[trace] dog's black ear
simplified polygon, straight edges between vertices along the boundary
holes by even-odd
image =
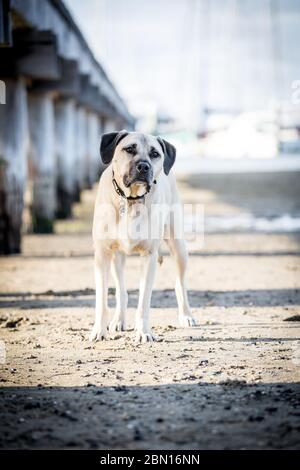
[[[124,130],[120,132],[114,132],[103,134],[101,138],[100,147],[100,152],[101,158],[104,164],[109,164],[111,161],[113,157],[115,149],[118,144],[122,139],[128,135],[127,131]]]
[[[166,175],[168,175],[175,161],[176,155],[176,148],[171,144],[165,140],[158,137],[158,141],[160,144],[163,150],[164,154],[164,171]]]

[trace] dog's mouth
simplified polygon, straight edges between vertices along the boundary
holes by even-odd
[[[130,188],[135,185],[144,185],[147,187],[147,191],[151,186],[151,180],[153,179],[147,176],[139,175],[134,177],[130,177],[127,175],[125,175],[123,179],[124,186],[127,188]]]

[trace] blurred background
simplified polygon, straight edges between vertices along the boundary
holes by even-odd
[[[126,101],[130,110],[137,117],[136,128],[145,132],[170,133],[185,145],[197,137],[203,138],[195,144],[195,150],[200,155],[212,157],[230,157],[271,158],[279,154],[291,154],[299,152],[300,102],[299,62],[300,8],[298,0],[185,0],[141,2],[137,0],[90,0],[87,4],[77,0],[68,0],[67,4],[83,31],[97,57],[101,59]]]
[[[60,226],[56,219],[67,219],[76,214],[75,204],[84,190],[92,188],[102,171],[98,153],[100,133],[124,128],[161,135],[176,145],[178,154],[175,170],[179,179],[187,175],[191,184],[200,191],[195,199],[207,207],[206,230],[249,230],[297,232],[300,228],[299,185],[300,157],[300,3],[296,0],[156,0],[149,1],[128,0],[1,0],[0,71],[2,95],[0,109],[0,131],[1,253],[19,252],[21,248],[21,232],[51,232]]]

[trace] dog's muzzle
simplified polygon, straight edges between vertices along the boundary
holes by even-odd
[[[129,171],[128,175],[124,175],[123,180],[125,187],[130,187],[132,184],[141,182],[146,184],[148,191],[153,181],[153,172],[151,164],[145,160],[141,160],[131,165]]]
[[[116,180],[113,171],[113,184],[116,192],[120,196],[129,200],[138,200],[143,199],[146,195],[151,190],[152,184],[156,184],[156,180],[153,179],[153,171],[152,167],[150,163],[144,160],[140,160],[140,161],[133,163],[130,167],[128,175],[123,175],[123,183],[126,188],[129,188],[132,184],[139,183],[144,183],[146,187],[146,191],[143,195],[135,196],[126,196],[123,190],[121,189]]]

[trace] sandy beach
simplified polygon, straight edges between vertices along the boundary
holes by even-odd
[[[25,235],[22,255],[0,258],[0,338],[7,354],[0,365],[0,448],[199,449],[294,449],[300,447],[300,235],[296,232],[269,233],[245,231],[216,231],[205,235],[203,245],[197,238],[189,240],[190,257],[188,275],[189,297],[197,324],[195,328],[178,328],[174,289],[174,271],[171,258],[166,254],[162,266],[158,266],[152,301],[151,323],[159,340],[153,344],[134,345],[133,318],[137,303],[140,262],[139,257],[130,257],[127,262],[126,279],[129,295],[128,330],[97,344],[88,343],[88,334],[93,322],[94,290],[92,247],[90,229],[95,190],[84,192],[82,202],[76,205],[73,220],[56,222],[56,235]],[[248,175],[221,176],[207,175],[182,178],[179,184],[183,202],[204,203],[206,216],[223,217],[247,213],[263,217],[285,214],[299,216],[299,173],[285,173],[279,186],[278,175],[269,174],[267,179]],[[114,285],[110,283],[109,300],[112,311],[114,306]]]

